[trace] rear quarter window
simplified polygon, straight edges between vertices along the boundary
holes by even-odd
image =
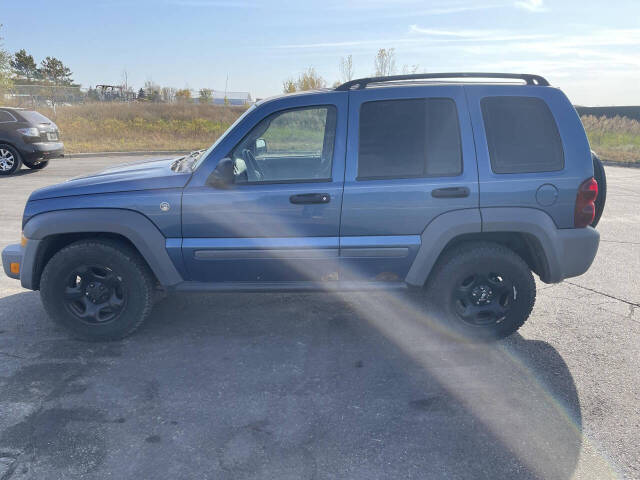
[[[10,113],[2,110],[0,110],[0,123],[15,122],[16,120],[14,116]]]
[[[547,104],[541,98],[511,96],[483,97],[481,105],[492,171],[499,174],[518,173],[531,173],[557,171],[564,169],[564,157],[561,139],[555,120]]]
[[[26,121],[32,124],[47,124],[52,122],[48,118],[38,112],[34,111],[22,110],[20,114]]]

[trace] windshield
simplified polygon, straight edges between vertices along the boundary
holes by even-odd
[[[211,146],[199,155],[197,161],[193,164],[193,168],[194,172],[203,162],[207,157],[240,122],[252,111],[256,108],[256,105],[254,104],[247,109]]]

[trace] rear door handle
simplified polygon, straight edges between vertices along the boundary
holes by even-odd
[[[469,188],[465,187],[446,187],[432,190],[431,195],[435,198],[463,198],[469,196],[470,192]]]
[[[295,204],[325,204],[330,202],[330,195],[326,193],[309,193],[307,194],[298,194],[290,196],[290,203]]]

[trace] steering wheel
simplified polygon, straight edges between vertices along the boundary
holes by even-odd
[[[258,181],[262,180],[264,177],[264,173],[259,166],[257,161],[253,153],[248,149],[244,149],[242,152],[242,156],[246,164],[250,165],[251,169],[254,171]]]

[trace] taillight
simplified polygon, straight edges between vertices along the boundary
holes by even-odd
[[[577,228],[581,228],[586,227],[593,222],[595,215],[595,203],[598,193],[598,185],[595,179],[592,177],[583,182],[579,187],[576,200],[574,215],[574,226]]]

